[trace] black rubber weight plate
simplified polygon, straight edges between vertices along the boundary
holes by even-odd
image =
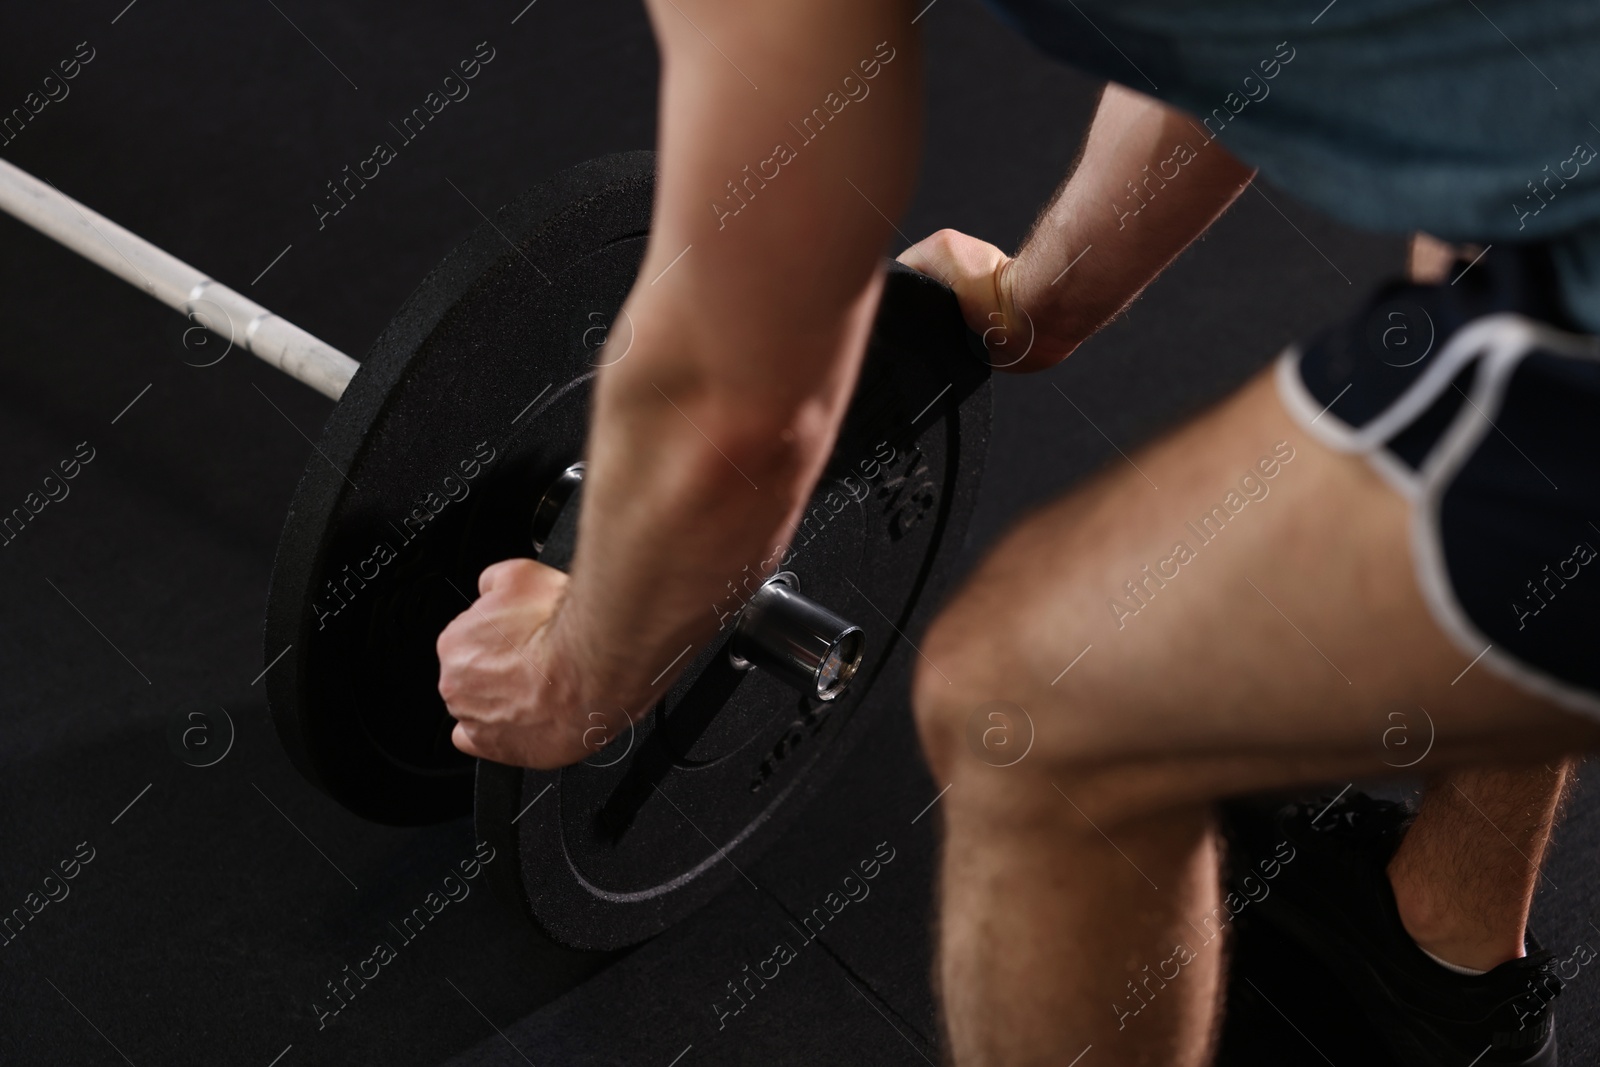
[[[297,489],[278,547],[265,624],[264,657],[277,661],[266,674],[269,703],[280,737],[301,773],[346,807],[374,821],[410,826],[460,817],[473,808],[473,762],[450,745],[451,721],[437,693],[436,635],[475,598],[478,572],[492,561],[531,554],[527,533],[539,488],[581,454],[597,349],[631,285],[645,248],[653,186],[653,153],[641,152],[606,157],[574,168],[522,195],[446,257],[419,286],[372,348],[327,423]]]
[[[990,410],[988,376],[948,289],[897,267],[891,271],[862,378],[834,455],[795,539],[791,564],[802,592],[863,627],[869,640],[859,676],[843,697],[828,704],[802,695],[759,670],[741,674],[727,665],[726,631],[708,646],[652,715],[583,763],[554,772],[527,771],[483,763],[478,772],[477,833],[514,859],[496,869],[500,884],[548,936],[571,947],[606,951],[637,943],[676,923],[736,878],[819,790],[875,715],[906,714],[911,651],[905,636],[918,610],[932,599],[962,539],[985,461]]]
[[[530,552],[529,522],[538,495],[582,450],[598,345],[630,288],[644,251],[654,158],[642,152],[588,163],[526,194],[446,259],[420,287],[373,349],[332,417],[300,486],[284,532],[269,601],[265,657],[284,657],[267,675],[278,731],[302,772],[348,808],[377,821],[408,824],[455,818],[472,806],[471,763],[449,745],[451,721],[436,693],[435,637],[470,601],[484,565]],[[585,764],[548,774],[481,764],[476,799],[479,833],[513,856],[499,885],[552,937],[575,948],[608,949],[635,943],[673,924],[724,886],[818,790],[875,712],[905,710],[907,652],[903,632],[939,582],[938,563],[959,547],[984,463],[989,417],[988,377],[947,289],[897,268],[891,274],[861,381],[832,460],[799,532],[792,564],[803,592],[864,627],[869,641],[861,672],[845,697],[827,704],[802,697],[762,672],[737,673],[726,664],[725,634],[703,651],[654,714]]]

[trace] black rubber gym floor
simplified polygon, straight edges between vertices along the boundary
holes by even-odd
[[[63,458],[93,458],[0,554],[0,677],[4,677],[0,788],[0,911],[21,906],[65,860],[77,873],[0,951],[0,1061],[9,1064],[788,1064],[919,1064],[939,1061],[928,967],[935,786],[919,764],[906,711],[880,719],[824,796],[770,852],[707,909],[558,998],[549,977],[564,965],[473,879],[420,930],[393,927],[476,853],[468,821],[404,831],[363,824],[300,780],[277,744],[257,682],[265,587],[285,507],[330,403],[248,355],[198,347],[181,318],[7,218],[0,224],[0,510],[21,502]],[[352,354],[360,355],[427,270],[487,213],[536,180],[585,158],[653,143],[655,55],[641,9],[633,2],[247,4],[225,10],[173,0],[14,6],[0,17],[0,114],[22,103],[63,60],[78,60],[77,77],[0,149],[1,154]],[[968,559],[1018,514],[1231,389],[1290,339],[1337,315],[1401,262],[1401,242],[1340,229],[1269,188],[1253,191],[1119,322],[1044,379],[999,379],[994,443]],[[927,155],[916,205],[900,226],[910,240],[949,225],[1013,246],[1072,159],[1096,86],[1038,57],[970,0],[943,0],[920,20],[931,50]],[[1244,937],[1221,1063],[1377,1064],[1342,1001],[1304,962]],[[1563,956],[1600,941],[1591,885],[1600,835],[1596,791],[1579,786],[1539,895],[1534,929]],[[325,184],[359,161],[462,60],[478,55],[480,74],[336,214]],[[1565,1064],[1600,1057],[1600,981],[1584,969],[1558,1002]],[[204,769],[180,762],[168,735],[188,711],[224,707],[237,730],[227,757]],[[878,876],[813,940],[794,923],[865,859],[878,860]],[[794,956],[753,995],[742,982],[782,942]],[[345,982],[379,941],[394,947],[375,979]]]

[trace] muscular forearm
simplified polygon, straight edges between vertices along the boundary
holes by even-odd
[[[917,143],[918,55],[902,4],[881,2],[869,18],[839,1],[773,4],[762,19],[720,13],[726,3],[678,1],[651,8],[664,56],[656,220],[639,283],[626,304],[630,335],[614,327],[612,344],[628,346],[601,374],[591,430],[587,487],[571,584],[550,628],[551,662],[565,665],[563,704],[599,702],[640,714],[670,684],[697,646],[727,621],[727,588],[747,566],[754,573],[782,547],[824,464],[852,390],[881,280],[878,261],[890,224],[909,195]],[[799,126],[820,107],[827,120]]]
[[[853,379],[853,366],[838,366],[824,376],[823,389],[786,416],[752,403],[745,413],[727,409],[729,399],[713,384],[684,374],[682,368],[652,352],[634,363],[632,353],[602,380],[593,421],[585,502],[571,585],[552,632],[552,661],[565,666],[568,705],[598,702],[636,714],[646,710],[692,656],[685,653],[730,622],[728,586],[746,568],[754,574],[786,544],[796,518],[825,461]],[[861,346],[878,286],[868,286],[832,337],[815,339],[823,351],[850,350]]]
[[[1086,139],[1078,165],[1043,212],[1017,255],[1001,268],[999,289],[1008,322],[1032,341],[1028,357],[1011,369],[1032,370],[1058,361],[1119,312],[1196,237],[1216,219],[1248,183],[1254,172],[1216,143],[1188,115],[1114,84],[1108,86]]]

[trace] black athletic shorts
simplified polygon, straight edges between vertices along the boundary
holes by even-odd
[[[1393,282],[1378,289],[1361,312],[1281,357],[1276,371],[1280,397],[1309,434],[1335,449],[1363,455],[1412,505],[1411,550],[1420,588],[1438,624],[1475,664],[1574,711],[1600,717],[1600,339],[1577,328],[1561,303],[1549,254],[1543,245],[1494,246],[1475,263],[1458,262],[1438,286]]]

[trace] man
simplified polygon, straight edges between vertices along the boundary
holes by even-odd
[[[1223,5],[1006,0],[1007,16],[1044,48],[1111,80],[1075,169],[1016,256],[946,230],[901,257],[950,284],[1004,371],[1052,366],[1116,313],[1220,214],[1260,168],[1294,195],[1359,226],[1440,234],[1416,240],[1411,276],[1207,413],[1016,526],[924,637],[913,701],[925,754],[945,795],[938,987],[955,1064],[1208,1063],[1224,974],[1216,937],[1248,901],[1353,985],[1368,1017],[1406,1064],[1554,1064],[1553,981],[1524,924],[1572,753],[1600,746],[1600,669],[1591,648],[1600,609],[1600,468],[1594,414],[1600,401],[1600,126],[1600,10],[1551,0],[1514,6],[1339,0],[1319,12],[1245,0]],[[464,752],[528,766],[557,767],[585,757],[583,709],[601,701],[642,716],[673,678],[659,673],[686,644],[708,640],[724,583],[784,543],[826,457],[853,385],[881,276],[876,259],[909,195],[918,144],[920,60],[912,7],[902,2],[649,0],[663,59],[658,209],[640,286],[628,299],[634,345],[599,381],[578,550],[570,578],[525,560],[488,568],[477,604],[440,637],[441,683]],[[1430,790],[1416,819],[1347,791],[1330,807],[1287,813],[1240,857],[1274,896],[1222,892],[1214,806],[1221,797],[1391,773],[1421,749]],[[970,721],[998,706],[1036,731],[1028,758],[999,770],[968,747]],[[755,196],[730,196],[751,167],[769,160]]]

